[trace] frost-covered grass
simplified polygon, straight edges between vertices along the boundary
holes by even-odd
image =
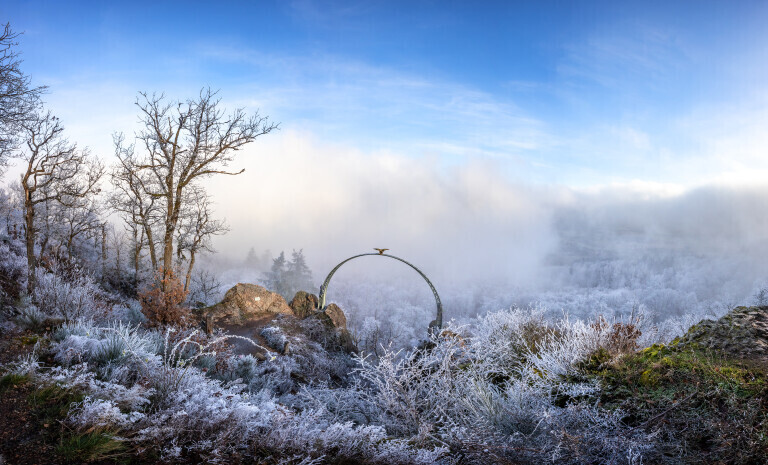
[[[162,460],[182,460],[194,456],[215,464],[246,456],[275,463],[336,463],[344,458],[362,463],[501,463],[532,462],[580,463],[598,459],[616,463],[635,463],[652,445],[648,433],[623,426],[621,410],[605,410],[596,406],[600,387],[587,379],[581,367],[594,352],[609,345],[610,326],[566,319],[549,323],[537,309],[515,309],[487,314],[468,327],[451,324],[417,349],[406,351],[382,349],[376,359],[363,354],[348,362],[343,379],[332,380],[326,376],[330,359],[319,344],[286,335],[276,327],[266,331],[272,347],[291,340],[295,348],[285,355],[262,347],[268,357],[235,356],[221,344],[224,335],[201,336],[193,331],[176,335],[118,322],[103,325],[81,320],[66,323],[50,335],[49,351],[57,364],[51,368],[25,369],[36,383],[82,394],[82,398],[68,406],[65,423],[73,433],[72,444],[82,443],[139,456],[156,454]],[[96,430],[102,432],[103,442],[89,435]]]
[[[334,456],[361,459],[365,463],[429,463],[450,462],[443,448],[414,449],[405,438],[389,437],[383,427],[331,421],[325,409],[297,409],[279,403],[275,395],[280,393],[280,381],[286,375],[275,367],[301,363],[282,354],[261,362],[253,357],[225,356],[224,360],[216,360],[217,353],[213,350],[224,336],[216,336],[206,339],[193,332],[173,339],[170,330],[164,334],[118,323],[105,326],[81,321],[67,323],[52,334],[50,350],[59,366],[35,372],[39,383],[87,393],[82,401],[72,404],[66,420],[73,430],[84,434],[96,430],[116,432],[137,453],[153,451],[165,459],[176,459],[192,454],[214,461],[241,454],[284,457],[286,453],[320,459],[332,451]],[[211,360],[219,366],[209,369]]]
[[[643,457],[658,457],[657,429],[628,426],[621,405],[601,406],[606,376],[600,373],[642,345],[667,340],[689,321],[681,319],[663,324],[642,309],[626,318],[585,320],[565,315],[556,318],[543,306],[490,312],[470,320],[451,322],[439,333],[421,341],[413,328],[430,312],[414,307],[393,313],[401,322],[396,327],[369,318],[357,329],[364,352],[354,357],[331,350],[317,320],[283,321],[277,318],[259,332],[266,348],[252,341],[253,355],[235,355],[226,334],[205,335],[193,330],[146,329],[135,301],[107,304],[97,284],[88,278],[66,279],[41,269],[36,294],[21,302],[15,321],[42,333],[33,355],[3,368],[4,384],[35,383],[39,394],[34,405],[65,426],[58,453],[67,460],[80,461],[132,455],[140,460],[230,462],[246,458],[265,463],[379,463],[383,464],[444,463],[641,463]],[[52,318],[65,322],[46,327]]]
[[[582,463],[599,459],[614,463],[632,463],[649,445],[646,434],[622,426],[620,411],[604,411],[594,406],[600,386],[579,377],[579,365],[595,351],[607,344],[609,331],[602,326],[564,319],[550,326],[543,321],[539,311],[513,309],[487,315],[471,327],[449,327],[421,350],[405,353],[385,350],[374,363],[361,357],[355,384],[343,394],[336,390],[305,390],[305,396],[317,405],[327,405],[337,418],[368,422],[383,426],[391,435],[407,438],[418,445],[443,444],[473,463],[508,463],[520,460],[538,462],[554,460],[559,463]]]

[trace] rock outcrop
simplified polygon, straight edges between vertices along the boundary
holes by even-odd
[[[299,290],[289,304],[295,316],[302,319],[307,318],[317,311],[318,303],[318,298],[316,295]]]
[[[324,311],[317,311],[312,316],[322,322],[327,332],[333,336],[329,341],[332,346],[337,346],[349,353],[357,351],[357,347],[351,334],[348,330],[346,324],[347,324],[345,315],[338,305],[331,303],[326,307]]]
[[[690,328],[684,336],[677,340],[677,346],[684,346],[691,344],[695,344],[703,348],[720,351],[735,358],[755,360],[768,363],[768,306],[758,306],[754,307],[738,307],[716,321],[710,320],[703,320]]]
[[[347,322],[343,311],[337,304],[330,304],[323,312],[317,309],[317,296],[300,290],[288,305],[282,296],[257,285],[239,283],[228,291],[222,301],[215,305],[194,311],[209,334],[218,328],[230,334],[250,338],[280,353],[286,354],[292,339],[296,344],[303,339],[311,340],[321,344],[324,349],[330,352],[340,351],[351,353],[357,350],[354,340],[346,326]],[[252,347],[245,343],[235,342],[236,350],[246,353],[254,353]]]
[[[330,325],[334,328],[341,329],[347,329],[347,323],[345,315],[342,310],[338,305],[332,303],[326,307],[324,311],[320,313],[320,317]]]
[[[351,334],[348,330],[346,317],[342,309],[337,305],[333,303],[329,304],[323,311],[318,310],[318,298],[313,294],[308,293],[304,291],[298,291],[289,304],[295,316],[301,319],[313,318],[322,322],[328,334],[322,339],[327,343],[323,344],[330,348],[337,347],[349,353],[357,351],[357,347]]]
[[[239,283],[226,293],[223,300],[217,304],[197,311],[204,321],[207,331],[212,331],[215,327],[223,325],[230,326],[239,326],[255,320],[282,314],[293,315],[293,312],[283,297],[276,293],[271,292],[260,285]]]

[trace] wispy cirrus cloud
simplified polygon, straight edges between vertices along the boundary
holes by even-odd
[[[627,90],[628,85],[657,88],[664,82],[672,80],[680,71],[690,66],[692,59],[692,52],[682,38],[674,31],[647,25],[631,24],[619,31],[590,35],[585,40],[564,45],[565,57],[557,67],[558,72],[576,86],[578,81],[585,81],[605,87]]]
[[[338,141],[344,140],[364,146],[387,147],[417,155],[424,148],[452,147],[446,155],[471,155],[512,157],[551,145],[556,138],[543,121],[522,109],[510,100],[438,77],[418,75],[394,69],[379,67],[329,56],[273,57],[262,53],[224,48],[209,48],[203,51],[206,57],[250,67],[260,76],[258,82],[242,84],[238,93],[244,97],[236,99],[242,104],[274,110],[287,125],[294,128],[306,128],[318,134],[325,134]]]

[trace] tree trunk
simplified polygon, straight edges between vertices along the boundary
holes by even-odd
[[[28,191],[24,193],[26,198],[25,205],[25,238],[28,269],[28,276],[27,291],[29,295],[33,295],[35,288],[35,272],[37,263],[37,259],[34,252],[35,239],[34,220],[34,205],[29,198],[30,194]]]
[[[120,274],[121,263],[120,262],[120,248],[116,243],[115,250],[115,267],[116,275]]]
[[[173,270],[173,230],[170,225],[166,227],[166,232],[164,238],[163,268],[163,275],[166,276]]]
[[[145,222],[144,231],[147,237],[150,259],[152,267],[153,272],[158,269],[158,265],[157,256],[154,239],[152,235],[152,231],[150,226]],[[139,248],[141,247],[139,244]]]
[[[72,258],[72,249],[74,236],[70,235],[67,240],[67,247],[68,259],[71,260]]]
[[[195,254],[194,250],[190,250],[190,259],[186,276],[184,290],[186,292],[188,292],[192,274],[193,268],[195,261]]]
[[[141,249],[142,247],[143,239],[142,235],[144,230],[137,227],[132,229],[134,243],[133,256],[134,274],[134,278],[138,281],[139,270]]]
[[[102,270],[102,277],[106,274],[107,262],[107,248],[106,241],[107,237],[106,222],[102,226],[101,254]]]
[[[176,227],[178,223],[181,205],[181,189],[177,187],[175,190],[175,195],[168,195],[168,213],[166,217],[166,225],[164,238],[163,271],[164,278],[173,270],[173,243]],[[173,186],[169,182],[169,192],[173,192]]]
[[[140,259],[141,245],[137,244],[134,249],[134,276],[138,281],[139,269],[139,263]]]

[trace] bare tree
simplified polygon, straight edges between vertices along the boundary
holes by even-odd
[[[195,272],[192,278],[188,300],[196,307],[201,308],[214,303],[214,299],[220,298],[222,284],[215,274],[206,269],[202,269]]]
[[[148,248],[153,271],[158,269],[158,265],[155,235],[154,231],[158,229],[162,218],[161,205],[157,197],[149,193],[157,189],[151,186],[153,179],[148,171],[140,169],[133,145],[126,146],[123,134],[117,134],[113,137],[118,164],[113,168],[111,175],[112,183],[115,189],[109,199],[110,206],[119,213],[130,230],[134,245],[134,264],[136,275],[138,275],[140,254],[145,246]]]
[[[244,171],[229,171],[227,167],[238,150],[258,137],[274,130],[277,126],[257,113],[249,118],[241,108],[228,115],[219,108],[220,101],[210,89],[203,89],[197,98],[184,101],[167,101],[164,95],[141,93],[136,103],[139,108],[143,128],[136,136],[142,151],[141,156],[131,155],[128,167],[134,174],[132,178],[140,188],[138,192],[131,191],[126,194],[138,198],[147,197],[158,200],[162,207],[162,263],[153,262],[153,266],[160,264],[166,274],[172,271],[174,266],[174,246],[185,203],[195,196],[186,195],[193,185],[194,181],[217,174],[236,175]],[[116,141],[122,141],[122,135],[116,137]],[[153,236],[147,231],[147,239]],[[124,151],[123,159],[129,158]]]
[[[134,270],[134,279],[138,280],[142,258],[142,251],[147,244],[146,237],[144,229],[137,224],[126,222],[126,230],[129,234],[131,241],[131,251],[132,255],[131,260]]]
[[[212,236],[224,234],[230,230],[223,221],[213,219],[210,209],[210,199],[206,192],[199,186],[193,185],[187,193],[188,198],[182,211],[177,242],[177,255],[180,260],[188,259],[184,290],[188,292],[197,253],[202,251],[214,252],[211,242]]]
[[[105,223],[102,219],[103,208],[94,195],[87,195],[81,198],[65,199],[64,205],[57,203],[55,209],[57,213],[56,217],[62,229],[60,243],[66,247],[68,259],[72,259],[77,239],[81,237],[91,237],[100,233]]]
[[[26,163],[26,169],[21,176],[21,184],[24,194],[25,237],[28,267],[28,290],[30,294],[34,291],[37,260],[34,251],[38,228],[35,219],[36,213],[42,204],[54,201],[66,207],[71,207],[73,202],[86,197],[98,190],[97,185],[104,171],[103,165],[86,150],[79,149],[62,135],[63,128],[57,118],[49,112],[21,124],[26,146],[14,153]]]
[[[44,86],[34,87],[30,85],[30,78],[20,70],[21,61],[18,52],[13,49],[19,44],[16,40],[19,34],[12,31],[10,24],[5,24],[0,35],[0,166],[4,167],[8,157],[18,145],[22,122],[30,119],[39,105],[40,94],[46,90]]]
[[[109,223],[105,223],[105,227],[107,228],[108,238],[110,247],[114,252],[114,268],[117,275],[122,271],[122,264],[121,257],[124,246],[125,247],[127,240],[126,230],[119,230]]]
[[[94,247],[98,251],[99,246],[98,239],[104,223],[101,218],[103,208],[97,198],[98,191],[94,189],[82,197],[72,197],[65,192],[59,197],[40,202],[35,211],[35,226],[37,233],[36,241],[39,246],[39,258],[49,252],[53,253],[56,257],[61,258],[62,248],[66,249],[66,255],[69,260],[74,259],[76,248],[83,243],[83,239],[95,239]],[[41,198],[51,198],[56,185],[50,184],[40,187],[39,194]]]

